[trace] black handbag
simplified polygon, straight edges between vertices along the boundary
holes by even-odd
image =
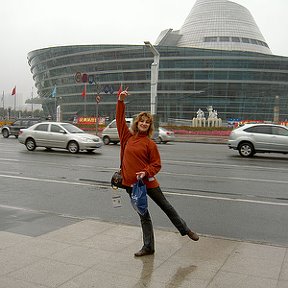
[[[121,169],[117,171],[112,175],[111,182],[111,187],[116,190],[116,189],[121,188],[125,188],[122,184],[122,180]]]

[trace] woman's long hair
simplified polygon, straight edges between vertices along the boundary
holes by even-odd
[[[136,117],[131,127],[132,132],[135,134],[137,134],[139,132],[138,128],[138,124],[144,117],[148,119],[149,122],[150,120],[150,125],[147,131],[147,136],[150,138],[152,138],[154,131],[154,126],[153,119],[152,115],[148,112],[140,112]]]

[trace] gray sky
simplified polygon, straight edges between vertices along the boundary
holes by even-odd
[[[27,60],[27,53],[33,50],[49,47],[67,45],[96,44],[137,44],[142,45],[145,40],[154,43],[161,31],[168,28],[177,29],[181,27],[193,6],[196,0],[106,0],[102,1],[92,0],[79,1],[73,0],[9,0],[0,2],[1,11],[0,24],[1,50],[0,57],[0,94],[5,93],[5,106],[11,101],[12,106],[11,92],[14,86],[17,85],[17,103],[21,103],[26,99],[31,97],[32,88],[34,84]],[[288,56],[288,38],[285,33],[288,26],[288,0],[236,0],[232,2],[238,3],[249,9],[272,52],[277,55]],[[37,91],[34,87],[34,98]]]

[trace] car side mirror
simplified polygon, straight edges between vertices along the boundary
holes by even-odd
[[[60,133],[65,134],[66,134],[66,131],[61,129],[62,130],[59,130]]]

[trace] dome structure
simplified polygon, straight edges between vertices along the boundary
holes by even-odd
[[[174,45],[178,47],[188,47],[210,49],[214,49],[234,51],[243,51],[260,53],[265,54],[272,54],[270,49],[248,9],[236,3],[226,0],[197,0],[181,28],[177,32],[170,29],[162,32],[156,41],[158,45]]]
[[[226,0],[198,0],[195,4],[180,30],[169,29],[162,31],[157,41],[157,49],[160,55],[157,89],[157,118],[163,123],[187,125],[196,114],[198,110],[213,106],[222,120],[231,119],[273,121],[275,115],[274,110],[277,96],[279,107],[279,120],[284,121],[288,116],[288,57],[273,55],[270,50],[249,11],[240,5]],[[145,45],[97,44],[50,47],[31,51],[28,55],[28,61],[45,114],[56,118],[57,105],[61,110],[62,121],[72,121],[79,116],[83,119],[92,119],[98,112],[102,119],[114,119],[117,90],[121,83],[125,86],[129,86],[130,96],[126,104],[126,117],[131,117],[141,111],[151,111],[151,65],[154,59],[153,53]],[[53,98],[54,88],[57,87],[57,93]]]

